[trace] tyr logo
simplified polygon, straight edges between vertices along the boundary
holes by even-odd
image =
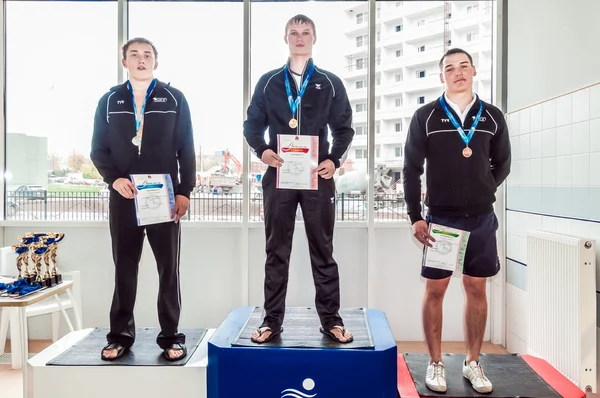
[[[441,122],[444,122],[449,123],[451,121],[448,119],[441,119]]]

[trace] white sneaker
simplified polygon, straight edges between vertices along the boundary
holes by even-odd
[[[447,388],[446,381],[446,375],[445,368],[442,362],[440,360],[439,362],[435,362],[428,365],[426,376],[426,386],[431,390],[437,392],[446,392]]]
[[[490,393],[492,390],[492,384],[489,380],[485,375],[482,368],[477,361],[471,361],[467,366],[466,361],[463,364],[463,376],[468,379],[471,383],[474,389],[479,393]]]

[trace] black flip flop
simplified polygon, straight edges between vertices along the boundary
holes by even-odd
[[[101,359],[109,361],[118,359],[120,357],[126,352],[130,349],[118,343],[109,343],[102,349],[101,354]],[[104,355],[104,351],[107,350],[113,350],[111,349],[116,349],[118,354],[114,357],[109,358]]]
[[[336,335],[329,330],[325,330],[322,326],[320,329],[321,333],[326,335],[333,339],[335,341],[342,344],[347,344],[352,342],[353,340],[353,336],[351,335],[349,339],[345,341],[342,341],[338,339]],[[348,330],[344,327],[336,326],[332,327],[335,328],[341,331],[344,336]]]
[[[283,332],[283,328],[281,328],[277,331],[273,332],[271,328],[269,327],[262,327],[257,329],[258,334],[259,332],[259,337],[266,332],[271,332],[271,334],[268,338],[263,341],[259,341],[253,340],[255,339],[251,337],[251,341],[258,344],[262,344],[266,343],[271,340],[276,336],[282,333]],[[260,330],[263,329],[265,330]]]
[[[186,344],[179,343],[175,343],[168,347],[163,350],[163,355],[167,360],[172,362],[180,360],[184,358],[187,354],[187,349],[185,345]],[[177,357],[173,358],[169,356],[169,351],[171,350],[179,350],[183,351],[183,354]]]

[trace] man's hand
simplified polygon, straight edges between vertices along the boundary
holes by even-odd
[[[262,162],[272,167],[279,167],[283,164],[283,159],[272,150],[270,149],[266,149],[263,153],[261,157]]]
[[[135,186],[129,179],[123,178],[119,178],[114,181],[112,187],[120,194],[125,198],[129,199],[133,199],[136,194],[137,196],[137,190]]]
[[[412,226],[413,234],[418,241],[424,245],[429,246],[427,247],[432,247],[432,244],[428,241],[435,242],[435,239],[429,234],[427,221],[422,220],[415,222]]]
[[[186,212],[188,208],[189,204],[189,199],[186,197],[182,195],[176,195],[175,198],[175,204],[173,212],[171,216],[173,219],[175,216],[175,223],[178,223],[179,221]]]
[[[325,159],[327,160],[322,161],[318,166],[313,172],[314,173],[318,173],[318,175],[325,179],[331,179],[333,176],[335,172],[335,164],[329,159]]]

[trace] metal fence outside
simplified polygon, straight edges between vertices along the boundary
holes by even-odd
[[[6,220],[46,221],[108,221],[109,205],[109,195],[105,193],[85,192],[49,192],[41,197],[31,195],[25,192],[7,192],[6,199]],[[205,221],[237,221],[241,222],[242,216],[243,198],[242,194],[217,195],[209,194],[192,194],[188,211],[183,220],[200,222]],[[336,220],[344,222],[365,221],[367,217],[368,205],[367,195],[352,195],[338,194],[336,198]],[[401,221],[408,220],[404,199],[397,195],[376,195],[372,201],[375,211],[375,221]],[[263,222],[263,203],[261,195],[253,195],[249,202],[249,221],[254,222]],[[302,212],[298,209],[297,220],[302,220]]]

